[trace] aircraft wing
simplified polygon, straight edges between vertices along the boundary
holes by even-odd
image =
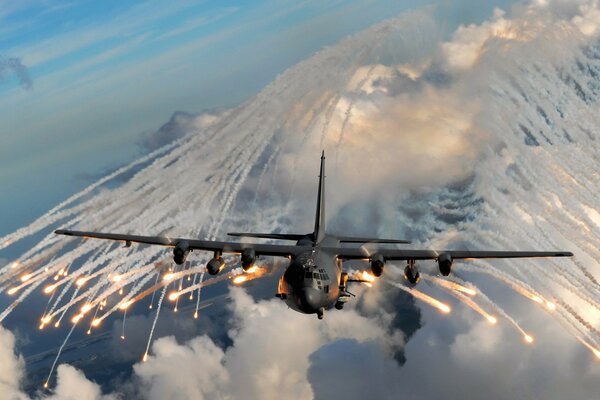
[[[383,256],[385,260],[424,260],[437,259],[439,255],[446,254],[452,257],[452,259],[478,259],[501,258],[525,258],[548,257],[570,257],[574,255],[570,252],[558,251],[479,251],[457,250],[423,250],[401,249],[368,249],[364,247],[356,248],[329,247],[322,249],[331,254],[335,254],[340,259],[346,260],[370,258],[373,254],[379,254]]]
[[[170,247],[174,247],[180,242],[186,242],[190,250],[218,251],[224,253],[241,253],[244,249],[249,248],[254,249],[257,255],[274,256],[279,256],[283,257],[294,256],[304,251],[310,250],[310,246],[279,245],[231,242],[178,238],[173,238],[154,236],[144,236],[123,234],[62,230],[56,230],[55,234],[71,236],[119,241],[123,241],[127,244],[132,243],[138,243]]]

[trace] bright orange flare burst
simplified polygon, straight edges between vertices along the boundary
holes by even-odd
[[[525,334],[524,337],[525,342],[529,343],[530,344],[534,342],[534,338],[528,334]]]
[[[245,275],[238,275],[232,279],[232,282],[237,285],[238,284],[240,284],[248,280],[248,277]]]
[[[171,301],[175,301],[179,296],[180,295],[176,292],[174,292],[169,295],[169,300]]]
[[[548,310],[552,311],[556,310],[556,304],[552,303],[554,302],[546,301],[546,306]]]
[[[10,289],[9,289],[7,293],[10,295],[14,294],[15,293],[19,290],[19,287],[14,287]]]
[[[428,304],[436,308],[442,312],[447,314],[451,312],[451,308],[446,304],[424,293],[412,288],[407,288],[403,286],[399,285],[399,287],[413,295],[416,298],[427,303]]]
[[[533,296],[530,296],[530,299],[540,304],[543,304],[544,300],[539,296],[535,295],[531,295]]]
[[[497,318],[493,316],[489,315],[488,317],[487,315],[487,320],[493,325],[495,325],[497,322]]]
[[[174,275],[174,273],[168,273],[163,276],[163,280],[168,281],[172,280]]]
[[[49,294],[53,292],[56,287],[56,285],[51,285],[47,286],[44,290],[44,293]]]
[[[132,301],[127,301],[119,305],[119,309],[124,310],[125,310],[134,302]]]
[[[76,282],[76,286],[80,287],[84,285],[86,283],[87,279],[85,278],[78,278]]]
[[[32,273],[29,273],[22,275],[20,279],[21,279],[22,282],[26,282],[31,279],[31,278],[33,275]]]
[[[593,351],[595,355],[599,360],[600,358],[600,350],[596,349],[593,349]]]
[[[148,357],[148,353],[145,353],[143,356],[142,361],[145,362],[147,361]]]
[[[368,282],[373,282],[375,281],[375,277],[367,271],[362,271],[361,275],[360,276],[361,279]]]
[[[94,319],[92,322],[92,326],[95,327],[99,326],[101,322],[101,320],[99,319]]]
[[[81,311],[82,314],[86,313],[93,307],[91,303],[90,305],[89,303],[82,306]]]
[[[257,271],[258,267],[255,265],[251,267],[244,271],[246,273],[255,273]]]

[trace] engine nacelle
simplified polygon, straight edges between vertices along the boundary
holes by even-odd
[[[406,266],[404,271],[404,275],[407,281],[412,284],[415,285],[420,281],[420,274],[417,266],[413,264],[412,267],[410,264]]]
[[[225,265],[223,258],[219,256],[216,256],[213,258],[208,262],[206,267],[208,272],[212,275],[216,275],[220,272],[221,272]]]
[[[379,277],[382,275],[385,264],[385,260],[383,256],[380,254],[375,254],[375,255],[371,257],[371,270],[374,276]]]
[[[244,271],[248,271],[249,269],[253,267],[256,260],[256,253],[254,249],[252,248],[247,248],[242,251],[241,256],[241,264]]]
[[[179,241],[173,250],[173,259],[176,264],[180,265],[184,263],[190,251],[188,242],[184,241]]]
[[[448,276],[451,272],[453,262],[452,258],[450,254],[443,253],[438,256],[438,265],[440,273],[444,276]]]

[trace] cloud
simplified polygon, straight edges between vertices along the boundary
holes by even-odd
[[[260,301],[256,303],[243,289],[233,287],[231,292],[234,321],[229,334],[234,343],[224,351],[205,335],[180,344],[172,337],[158,339],[154,344],[149,361],[134,365],[135,376],[141,381],[141,390],[143,397],[151,399],[168,398],[215,398],[278,399],[283,392],[294,398],[309,398],[313,396],[313,384],[308,378],[314,353],[327,343],[338,343],[337,348],[352,352],[354,347],[359,347],[358,352],[363,351],[362,343],[368,343],[365,349],[373,350],[379,360],[385,360],[390,365],[397,365],[393,357],[394,351],[403,346],[402,334],[397,331],[389,332],[391,321],[375,314],[370,317],[360,315],[356,310],[334,311],[328,313],[323,321],[319,321],[312,315],[304,315],[288,311],[281,300]]]
[[[42,398],[46,400],[115,400],[118,398],[113,395],[102,395],[99,385],[87,379],[83,373],[77,369],[67,364],[60,364],[57,369],[57,385],[53,392],[53,394]]]
[[[405,396],[409,399],[448,398],[461,398],[501,400],[510,398],[529,399],[558,399],[571,398],[584,399],[593,398],[600,388],[600,383],[593,378],[599,371],[598,362],[575,343],[568,341],[556,323],[549,323],[547,315],[528,313],[527,324],[537,333],[535,346],[527,346],[502,319],[499,324],[492,327],[468,310],[455,308],[455,315],[448,319],[433,318],[428,312],[426,325],[412,341],[407,353],[408,362],[393,383],[405,387]],[[414,376],[427,376],[427,383],[415,381]]]
[[[442,44],[442,51],[450,68],[457,70],[467,69],[473,66],[477,61],[483,52],[486,42],[492,38],[511,39],[515,39],[518,34],[510,20],[504,18],[505,12],[498,8],[494,10],[494,15],[491,20],[486,21],[479,25],[473,24],[466,26],[460,26],[454,34],[452,41]]]
[[[451,40],[442,44],[441,49],[448,69],[455,72],[467,70],[473,67],[486,53],[492,47],[498,47],[510,41],[532,41],[545,42],[544,45],[548,45],[548,40],[556,39],[573,28],[577,28],[584,36],[595,37],[600,31],[600,9],[598,0],[540,0],[531,2],[526,6],[516,7],[511,16],[507,16],[506,12],[500,8],[496,8],[491,18],[479,24],[461,25],[454,33]],[[573,42],[574,37],[567,38]]]
[[[219,393],[222,393],[229,380],[229,374],[223,364],[224,352],[205,335],[194,339],[183,345],[178,344],[174,337],[165,337],[158,340],[153,344],[153,356],[145,363],[135,365],[134,370],[136,375],[143,383],[141,390],[145,398],[152,400],[170,399],[193,399],[220,398]]]
[[[0,398],[8,400],[28,400],[31,398],[21,390],[21,385],[26,373],[25,364],[23,357],[15,352],[15,338],[13,334],[0,325]],[[57,387],[48,395],[38,393],[34,398],[40,400],[116,400],[117,396],[113,395],[103,396],[99,385],[87,379],[83,373],[70,365],[63,364],[58,366],[57,371]]]
[[[219,119],[218,113],[213,113],[205,112],[197,115],[184,112],[175,112],[171,117],[169,121],[160,127],[156,132],[146,135],[142,142],[142,146],[149,150],[155,150],[173,141],[193,132],[204,132],[212,125],[216,123]]]
[[[0,55],[0,80],[5,76],[8,71],[14,73],[19,81],[20,86],[24,89],[28,90],[33,88],[33,83],[30,77],[28,70],[25,65],[23,65],[20,58],[7,58]]]
[[[20,355],[15,354],[15,339],[13,334],[0,325],[0,393],[8,399],[13,400],[24,400],[28,398],[24,393],[20,391],[20,387],[24,374],[25,363],[23,359]]]
[[[598,1],[594,0],[595,1],[590,1],[586,4],[579,5],[579,10],[580,14],[573,17],[572,21],[580,30],[584,35],[591,36],[595,36],[600,30],[600,10],[598,5]]]

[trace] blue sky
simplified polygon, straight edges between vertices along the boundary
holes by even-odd
[[[170,2],[146,1],[57,1],[26,0],[18,2],[0,1],[0,61],[17,58],[26,68],[32,82],[32,88],[24,88],[17,74],[6,68],[0,70],[0,183],[3,188],[0,209],[9,211],[3,215],[0,234],[5,234],[28,222],[61,200],[90,183],[89,175],[97,175],[128,162],[142,151],[138,145],[143,135],[160,127],[176,111],[200,112],[207,109],[232,107],[256,93],[282,71],[328,44],[334,43],[345,36],[406,10],[437,3],[436,8],[446,14],[449,29],[461,23],[478,21],[490,15],[493,6],[475,1],[452,2],[410,1],[202,1],[175,0]]]

